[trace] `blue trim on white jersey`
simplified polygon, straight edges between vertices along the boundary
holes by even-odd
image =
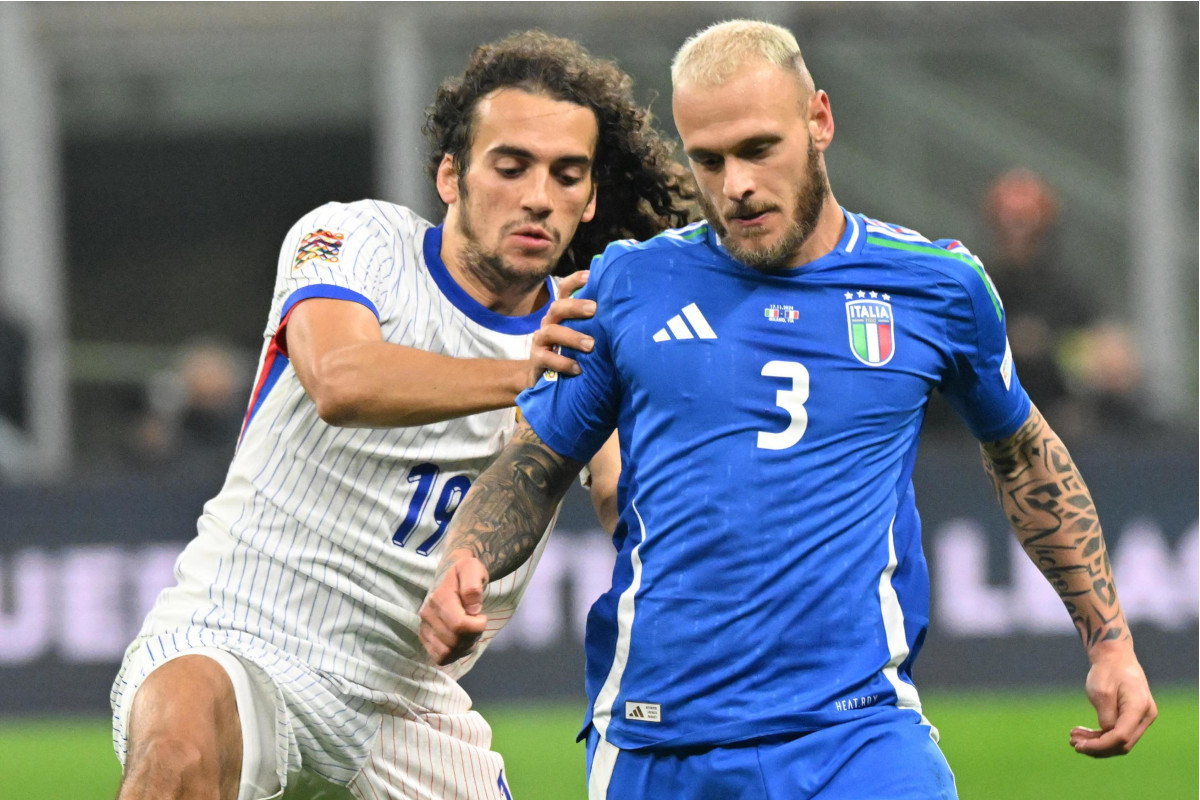
[[[497,313],[485,307],[467,293],[451,276],[440,256],[443,229],[440,225],[430,228],[425,234],[423,247],[426,264],[432,277],[445,297],[455,306],[475,322],[495,332],[518,335],[533,333],[540,327],[541,320],[555,296],[554,284],[548,277],[546,281],[549,298],[544,305],[525,316],[510,316]]]
[[[288,314],[297,303],[307,299],[319,298],[343,300],[356,302],[368,308],[378,320],[380,316],[378,309],[371,300],[359,293],[344,287],[330,284],[313,284],[299,288],[290,295],[283,305],[280,312],[280,321],[285,320]]]

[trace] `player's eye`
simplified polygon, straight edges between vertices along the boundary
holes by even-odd
[[[710,172],[719,170],[723,164],[723,159],[717,156],[701,156],[691,159],[703,169]]]
[[[524,165],[509,162],[507,163],[502,162],[496,165],[495,169],[502,177],[509,178],[515,178],[521,175],[524,171]]]
[[[562,185],[568,187],[578,185],[584,178],[584,172],[572,170],[558,173],[557,178]]]

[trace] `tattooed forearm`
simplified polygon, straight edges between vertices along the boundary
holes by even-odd
[[[558,503],[583,465],[559,455],[545,445],[527,424],[522,423],[514,437],[497,459],[476,481],[455,514],[448,534],[445,552],[449,554],[457,550],[469,551],[482,561],[489,573],[490,580],[495,581],[516,569],[530,557],[545,531]],[[444,560],[441,571],[447,570],[450,564]]]
[[[1092,498],[1063,443],[1034,407],[1024,425],[1007,439],[982,445],[983,463],[1007,518],[1026,552],[1061,597],[1087,648],[1104,641],[1130,638],[1117,597],[1108,554]]]

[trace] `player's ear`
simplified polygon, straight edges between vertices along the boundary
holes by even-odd
[[[822,152],[828,147],[832,140],[834,133],[834,123],[829,99],[827,93],[822,90],[815,90],[809,99],[808,104],[807,126],[810,136],[816,149]]]
[[[459,172],[454,157],[450,154],[445,154],[437,170],[436,184],[438,193],[442,201],[448,206],[456,202],[459,198]]]
[[[598,190],[594,179],[592,185],[592,191],[590,199],[581,217],[581,223],[588,223],[594,218],[597,204],[597,196]]]

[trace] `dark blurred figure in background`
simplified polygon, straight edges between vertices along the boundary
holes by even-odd
[[[1015,362],[1019,365],[1023,384],[1034,401],[1056,419],[1056,424],[1073,435],[1087,435],[1105,428],[1134,426],[1138,421],[1141,372],[1134,339],[1125,323],[1098,318],[1092,297],[1073,282],[1065,268],[1058,235],[1058,202],[1050,186],[1035,172],[1020,167],[999,174],[989,186],[984,203],[984,217],[991,234],[991,248],[983,261],[1005,305],[1008,321],[1008,334]]]
[[[195,340],[183,346],[174,368],[157,376],[148,391],[148,410],[135,428],[132,439],[132,460],[135,467],[172,474],[187,474],[202,479],[222,477],[235,448],[245,410],[245,399],[253,368],[230,347],[213,340]]]
[[[0,304],[0,483],[6,482],[7,477],[18,474],[22,470],[28,421],[27,385],[28,381],[29,349],[28,335],[17,321],[7,316]]]
[[[1008,335],[1015,363],[1019,366],[1023,384],[1034,401],[1063,427],[1078,427],[1080,414],[1077,405],[1071,401],[1067,378],[1059,362],[1058,349],[1065,336],[1086,326],[1093,316],[1089,302],[1064,274],[1057,235],[1057,202],[1050,188],[1037,174],[1023,167],[1002,173],[990,183],[984,206],[984,217],[991,234],[991,250],[983,260],[1008,314]]]
[[[22,326],[12,319],[0,307],[0,418],[3,424],[11,426],[19,431],[23,431],[27,425],[27,399],[28,337]]]

